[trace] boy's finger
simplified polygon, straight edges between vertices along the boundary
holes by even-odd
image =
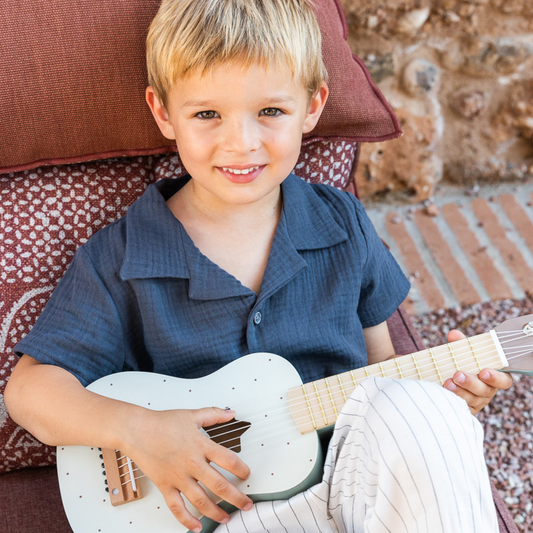
[[[498,389],[507,389],[513,384],[513,380],[510,374],[492,369],[483,369],[479,374],[479,379],[488,385],[494,387]]]
[[[193,516],[187,509],[180,492],[176,489],[172,489],[168,494],[164,494],[165,501],[168,507],[174,516],[180,523],[191,531],[195,531],[197,532],[201,530],[202,526],[201,522]]]
[[[212,443],[206,455],[209,461],[213,462],[225,470],[231,473],[240,479],[245,480],[250,476],[250,469],[234,452],[227,449],[219,444]]]
[[[203,515],[219,523],[226,523],[229,519],[229,514],[212,501],[204,489],[195,480],[191,479],[187,486],[182,491],[183,494],[193,506]],[[196,520],[183,505],[184,509],[188,516]]]
[[[224,477],[221,473],[211,466],[207,466],[205,470],[202,469],[202,473],[198,478],[206,487],[219,497],[238,508],[245,511],[250,509],[253,503],[251,499],[240,491]]]
[[[478,378],[478,376],[465,372],[458,371],[452,377],[453,382],[457,387],[468,391],[474,395],[483,398],[491,399],[498,390],[494,387],[485,383]],[[450,391],[452,389],[448,387]]]
[[[466,337],[461,331],[457,330],[450,330],[447,335],[447,342],[449,343],[466,338]]]
[[[204,408],[192,411],[197,427],[204,427],[226,422],[235,417],[235,411],[228,409],[223,409],[216,407],[210,407],[208,408]]]
[[[467,390],[461,388],[456,386],[451,378],[446,380],[443,386],[458,396],[465,400],[470,410],[473,415],[477,414],[488,402],[487,398],[480,397],[473,394]]]

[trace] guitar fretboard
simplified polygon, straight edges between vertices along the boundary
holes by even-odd
[[[396,358],[305,384],[289,391],[290,412],[301,433],[304,434],[328,426],[334,425],[342,408],[357,385],[369,377],[381,377],[399,379],[411,379],[428,381],[442,384],[457,371],[462,370],[469,373],[477,373],[483,368],[502,369],[504,365],[490,332]]]

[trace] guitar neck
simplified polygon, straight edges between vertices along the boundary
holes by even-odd
[[[462,370],[469,373],[477,373],[483,368],[500,369],[508,365],[494,332],[489,332],[480,335],[399,357],[305,384],[289,391],[290,413],[302,434],[333,425],[346,401],[357,385],[369,377],[381,377],[399,379],[412,379],[440,383],[441,385],[457,371]]]

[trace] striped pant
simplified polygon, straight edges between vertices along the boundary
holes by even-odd
[[[288,500],[258,503],[248,512],[238,511],[232,514],[229,523],[218,526],[216,533],[252,533],[266,531],[270,533],[316,532],[323,533],[459,533],[498,533],[498,525],[483,453],[483,432],[480,424],[471,414],[464,400],[435,384],[417,381],[369,378],[356,388],[338,418],[328,449],[322,482]]]

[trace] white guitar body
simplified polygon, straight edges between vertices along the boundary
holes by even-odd
[[[235,409],[237,420],[250,421],[251,425],[242,435],[239,456],[250,467],[251,477],[244,482],[221,470],[232,483],[255,501],[287,498],[320,481],[322,473],[319,443],[316,432],[301,435],[289,412],[288,389],[301,385],[301,379],[292,365],[284,359],[272,354],[260,353],[243,357],[207,377],[195,379],[182,379],[144,372],[124,372],[104,377],[91,384],[88,389],[101,395],[157,410],[182,409],[194,409],[212,406]],[[100,452],[97,448],[66,446],[57,449],[57,465],[62,499],[72,529],[77,533],[171,533],[187,531],[169,511],[159,490],[145,477],[136,481],[142,486],[143,498],[117,507],[111,505],[105,483]],[[218,525],[203,517],[204,532]],[[199,513],[189,504],[190,513],[200,518]]]

